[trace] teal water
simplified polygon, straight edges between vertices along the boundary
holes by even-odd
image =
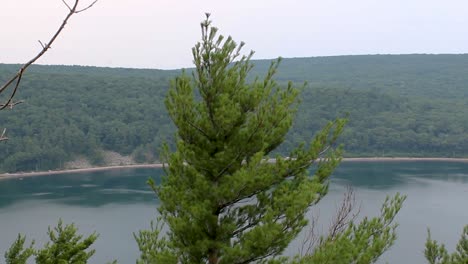
[[[156,217],[157,199],[145,182],[150,177],[159,178],[162,172],[157,169],[132,169],[100,172],[33,177],[0,181],[0,254],[2,255],[19,233],[26,234],[29,239],[34,238],[40,246],[46,239],[47,227],[56,223],[60,217],[67,223],[75,222],[81,231],[88,234],[96,230],[101,235],[95,245],[97,252],[90,263],[103,263],[115,259],[122,263],[134,263],[138,253],[133,237],[133,232],[149,227],[150,221]],[[386,195],[392,195],[398,192],[409,196],[396,220],[399,224],[397,241],[390,251],[382,256],[380,263],[425,263],[423,253],[427,229],[430,226],[434,238],[445,243],[451,251],[458,240],[464,225],[468,223],[468,163],[441,162],[343,162],[333,175],[329,193],[318,205],[311,210],[311,214],[319,216],[318,229],[326,230],[329,220],[340,203],[346,186],[351,184],[356,194],[356,200],[361,206],[360,215],[376,216]],[[297,254],[300,243],[298,238],[287,250],[286,254]]]

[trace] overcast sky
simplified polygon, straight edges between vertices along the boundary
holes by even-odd
[[[237,41],[247,42],[246,50],[255,50],[255,59],[283,57],[302,57],[359,54],[455,53],[468,53],[468,0],[251,0],[224,1],[220,0],[99,0],[94,7],[73,17],[65,30],[53,47],[38,63],[43,64],[85,65],[119,67],[172,69],[192,66],[191,48],[200,37],[199,23],[204,17],[205,12],[211,12],[213,22],[223,35],[231,35]],[[60,0],[0,0],[0,63],[23,63],[40,50],[39,40],[46,42],[59,26],[68,10]],[[91,0],[81,0],[83,7]]]

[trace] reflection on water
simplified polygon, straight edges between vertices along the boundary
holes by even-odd
[[[458,162],[430,162],[418,161],[398,162],[369,162],[365,163],[357,162],[343,162],[334,174],[333,179],[340,183],[345,182],[355,187],[381,190],[398,188],[411,183],[411,178],[433,179],[434,180],[454,182],[464,183],[468,183],[468,163]]]
[[[63,218],[65,222],[76,222],[82,232],[89,233],[96,230],[101,234],[96,245],[97,252],[91,263],[105,263],[115,258],[121,263],[134,263],[138,253],[132,234],[140,229],[148,227],[151,220],[155,218],[158,203],[155,195],[146,183],[147,179],[152,176],[158,183],[163,171],[159,169],[134,169],[86,173],[31,177],[0,181],[0,232],[2,236],[0,243],[0,254],[4,252],[19,232],[28,234],[30,238],[36,238],[39,244],[46,239],[47,226],[56,224],[58,218]],[[427,228],[430,227],[435,238],[446,243],[451,251],[461,232],[463,225],[468,224],[468,210],[464,209],[468,198],[468,163],[438,162],[343,162],[333,175],[328,195],[311,212],[319,212],[325,226],[341,199],[346,185],[354,186],[358,203],[362,203],[361,215],[376,216],[385,197],[400,192],[409,196],[396,220],[399,224],[397,242],[391,250],[382,256],[382,263],[424,263],[423,251]],[[297,253],[297,241],[288,249],[291,254]]]
[[[35,177],[28,177],[21,179],[15,179],[0,181],[0,208],[8,206],[20,201],[32,199],[41,199],[52,200],[70,205],[75,205],[93,207],[102,206],[106,204],[114,203],[129,204],[137,202],[155,202],[156,200],[154,193],[146,183],[149,176],[156,179],[160,178],[162,171],[153,169],[133,169],[131,170],[99,171],[100,172],[54,175]]]

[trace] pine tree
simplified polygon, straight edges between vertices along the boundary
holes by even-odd
[[[19,234],[18,237],[9,249],[4,255],[6,264],[23,264],[30,263],[29,258],[33,256],[36,264],[53,264],[66,263],[85,264],[94,255],[95,251],[94,249],[89,249],[96,240],[98,236],[95,232],[84,239],[83,235],[77,234],[77,229],[74,224],[66,225],[63,224],[62,220],[59,220],[57,226],[52,229],[49,226],[48,233],[50,241],[45,244],[43,248],[36,250],[33,248],[34,240],[28,248],[24,247],[26,237]]]
[[[444,244],[440,244],[436,241],[432,240],[430,231],[428,229],[428,237],[426,241],[425,256],[429,264],[468,264],[468,225],[466,225],[463,230],[461,237],[456,247],[456,251],[451,254],[449,254]]]
[[[84,264],[94,255],[95,251],[94,249],[89,249],[91,245],[95,242],[98,237],[97,233],[94,233],[83,239],[83,235],[77,234],[77,229],[74,224],[66,225],[64,227],[62,220],[60,220],[54,229],[49,228],[48,233],[50,241],[45,245],[43,249],[38,250],[35,254],[35,259],[37,264],[74,263],[79,264],[83,263]]]
[[[252,67],[251,59],[253,52],[246,56],[239,55],[245,43],[236,44],[231,37],[224,38],[211,23],[208,18],[201,24],[202,40],[192,49],[195,67],[191,79],[185,72],[173,81],[166,100],[166,107],[177,129],[176,151],[172,153],[165,147],[166,174],[161,185],[157,186],[151,183],[160,200],[159,210],[162,220],[170,230],[163,236],[160,228],[142,232],[136,237],[142,252],[140,263],[251,263],[276,258],[307,224],[305,214],[310,206],[316,204],[327,192],[327,179],[341,160],[341,150],[333,146],[346,121],[341,119],[329,123],[317,133],[310,144],[301,145],[290,153],[288,157],[273,156],[273,152],[284,140],[292,124],[298,104],[299,89],[293,87],[292,82],[282,89],[273,79],[281,59],[274,61],[265,77],[248,83],[247,76]]]
[[[287,263],[294,264],[329,263],[338,264],[344,264],[355,263],[364,264],[375,263],[381,255],[393,245],[396,239],[396,229],[398,225],[392,222],[399,211],[406,197],[397,193],[393,198],[387,197],[382,206],[380,216],[371,218],[364,217],[359,223],[354,223],[354,220],[342,222],[336,222],[338,229],[334,229],[332,234],[322,236],[318,239],[318,243],[308,252],[302,256],[298,256],[292,261]]]
[[[26,264],[28,259],[35,253],[34,248],[33,250],[34,240],[29,247],[25,248],[24,249],[25,240],[26,242],[26,237],[20,234],[19,234],[17,238],[10,248],[6,251],[4,255],[6,264]]]

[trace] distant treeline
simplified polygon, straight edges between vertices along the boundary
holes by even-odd
[[[290,80],[300,85],[306,80],[308,84],[301,94],[301,105],[292,131],[280,149],[285,155],[292,145],[311,139],[316,131],[329,120],[349,114],[349,124],[341,140],[344,145],[347,156],[429,156],[468,157],[468,94],[468,55],[369,55],[287,59],[283,60],[276,78],[281,85]],[[56,169],[62,167],[64,163],[80,156],[86,157],[99,166],[103,161],[102,150],[109,150],[132,156],[139,162],[153,162],[159,159],[159,151],[163,142],[170,142],[175,132],[164,107],[164,99],[171,79],[182,71],[144,70],[70,66],[34,66],[25,74],[21,88],[16,98],[26,101],[13,109],[0,112],[0,124],[7,129],[9,140],[0,144],[0,170],[4,172]],[[0,65],[0,83],[17,70],[17,65]],[[271,61],[256,61],[251,76],[263,75]]]

